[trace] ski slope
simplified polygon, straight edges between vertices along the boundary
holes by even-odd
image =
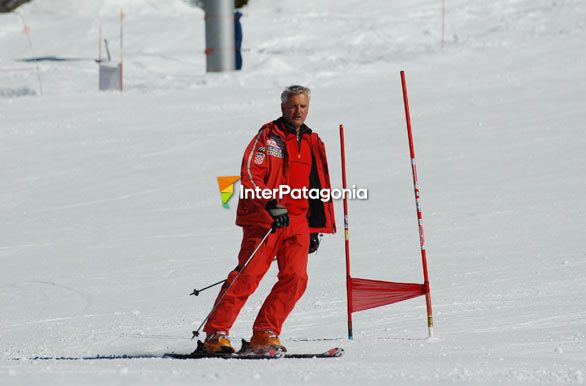
[[[244,10],[244,72],[205,74],[203,12],[180,1],[130,0],[36,0],[18,9],[30,29],[35,55],[65,60],[38,62],[44,96],[40,94],[34,63],[21,61],[31,56],[21,19],[13,14],[0,14],[0,385],[305,385],[584,384],[586,376],[586,205],[585,110],[586,94],[586,4],[579,0],[447,0],[445,48],[441,48],[441,1],[368,1],[348,0],[292,1],[251,0]],[[113,355],[157,355],[194,350],[191,334],[211,308],[216,289],[189,297],[191,291],[222,279],[235,263],[242,231],[234,225],[236,198],[223,210],[215,176],[238,174],[243,149],[262,124],[279,116],[280,89],[295,82],[313,88],[308,125],[318,131],[326,144],[334,187],[341,187],[338,123],[345,123],[348,182],[369,189],[369,200],[350,202],[350,237],[353,277],[422,283],[420,255],[399,73],[405,69],[411,106],[437,338],[428,341],[423,298],[354,314],[354,341],[347,341],[343,232],[324,237],[318,254],[310,256],[308,290],[286,323],[281,339],[291,352],[313,352],[340,345],[346,349],[345,357],[329,360],[233,361],[214,360],[178,361],[155,359],[60,361],[29,358]],[[118,58],[118,9],[125,10],[125,93],[99,93],[96,63],[99,28],[110,42],[113,58]],[[243,310],[231,333],[235,343],[248,336],[259,306],[277,278],[274,266]],[[338,228],[343,228],[342,204],[335,202]]]

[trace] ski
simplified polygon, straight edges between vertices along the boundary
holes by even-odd
[[[335,347],[324,352],[312,354],[313,353],[293,353],[289,354],[285,353],[284,358],[295,359],[301,359],[308,358],[306,359],[315,358],[334,358],[341,357],[344,353],[344,349],[339,347]]]
[[[78,357],[57,357],[39,356],[28,358],[14,358],[11,360],[21,361],[25,360],[36,361],[84,361],[107,360],[125,360],[148,359],[177,359],[181,360],[213,358],[228,359],[260,360],[263,359],[300,359],[323,358],[332,358],[341,357],[344,353],[343,348],[333,348],[321,353],[292,353],[290,354],[280,350],[274,350],[261,354],[257,354],[250,352],[246,353],[242,352],[234,353],[221,353],[211,354],[203,352],[194,352],[189,354],[167,353],[162,356],[158,355],[145,354],[127,355],[129,354],[115,355],[102,355]]]
[[[167,353],[163,355],[141,354],[102,355],[78,357],[58,357],[38,356],[30,358],[13,358],[13,360],[25,360],[40,361],[44,360],[69,361],[114,360],[155,359],[177,359],[181,360],[214,358],[225,359],[258,360],[281,359],[281,358],[290,359],[332,358],[341,357],[344,353],[343,348],[336,347],[320,353],[288,353],[278,348],[272,348],[266,352],[260,353],[255,353],[249,349],[249,342],[243,340],[240,351],[233,353],[222,352],[218,353],[208,353],[203,350],[203,343],[199,340],[196,350],[190,354],[172,353]]]
[[[233,359],[246,359],[250,360],[267,359],[277,359],[284,356],[284,351],[277,348],[272,348],[262,353],[255,353],[249,349],[249,343],[243,339],[241,349],[237,352],[227,352],[209,353],[204,350],[202,342],[198,340],[196,350],[189,354],[168,353],[163,355],[163,358],[178,359],[199,359],[210,358]]]
[[[32,361],[84,361],[107,360],[120,360],[153,359],[197,359],[212,358],[235,359],[249,359],[253,360],[258,359],[277,359],[282,357],[284,352],[277,350],[273,350],[266,353],[259,354],[251,353],[221,353],[211,354],[199,352],[195,352],[188,354],[168,353],[161,355],[140,354],[134,355],[123,354],[121,355],[102,355],[78,357],[59,357],[39,356],[27,358],[12,358],[12,360],[19,361],[23,361],[27,360]]]
[[[344,349],[336,347],[321,353],[293,353],[289,354],[278,350],[274,355],[269,354],[265,354],[219,353],[216,354],[200,353],[183,354],[171,353],[165,354],[162,358],[175,359],[181,359],[185,360],[190,359],[218,358],[223,359],[242,359],[249,360],[272,359],[301,359],[324,358],[334,358],[341,357],[344,353]]]
[[[203,350],[203,344],[199,340],[197,349],[193,352],[189,354],[168,353],[163,355],[163,358],[176,359],[199,359],[210,358],[233,359],[245,359],[249,360],[268,359],[279,359],[283,358],[290,359],[332,358],[340,357],[344,354],[344,350],[342,348],[336,347],[320,353],[288,353],[276,348],[270,350],[265,353],[254,353],[248,349],[249,345],[247,341],[243,340],[241,350],[234,353],[208,353]]]
[[[277,359],[282,358],[284,353],[278,350],[272,350],[274,351],[261,354],[249,353],[216,353],[194,352],[189,354],[185,354],[169,353],[163,355],[163,359],[180,359],[184,360],[193,359],[203,359],[212,358],[229,359],[252,360],[273,359]]]

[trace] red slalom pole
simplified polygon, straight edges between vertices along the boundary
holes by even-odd
[[[345,250],[346,266],[346,276],[347,298],[347,308],[348,330],[348,339],[353,340],[352,323],[352,283],[350,273],[350,260],[349,237],[348,212],[348,199],[346,194],[343,198],[344,218]],[[345,156],[344,133],[344,127],[341,123],[339,126],[341,155],[342,177],[342,183],[344,191],[347,187],[346,173]]]
[[[400,71],[404,104],[407,127],[413,180],[417,215],[420,240],[421,253],[424,278],[424,284],[427,310],[429,337],[433,337],[433,320],[429,281],[427,263],[424,233],[422,222],[422,212],[420,206],[420,194],[418,186],[418,182],[415,155],[412,132],[406,84],[405,75],[405,71]]]

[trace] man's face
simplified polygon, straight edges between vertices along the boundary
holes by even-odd
[[[307,95],[303,94],[299,94],[290,96],[285,102],[281,104],[281,107],[283,118],[297,129],[299,129],[306,119],[308,113],[309,107],[309,99]]]

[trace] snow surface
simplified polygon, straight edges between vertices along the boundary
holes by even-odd
[[[0,15],[0,385],[195,385],[584,384],[586,375],[586,159],[584,155],[586,111],[586,3],[582,0],[447,0],[446,47],[440,47],[440,0],[360,0],[281,1],[253,0],[244,10],[244,72],[205,74],[203,12],[180,1],[130,0],[36,0],[18,9],[30,28],[36,56],[56,56],[68,60],[39,62],[44,94],[40,97],[34,63],[21,61],[31,56],[20,18],[14,14]],[[242,234],[234,223],[236,200],[229,211],[222,208],[215,176],[238,174],[242,150],[261,124],[279,116],[278,94],[290,83],[308,84],[314,91],[308,124],[318,131],[327,145],[334,186],[341,186],[337,124],[345,123],[349,182],[369,189],[369,200],[349,203],[353,277],[422,283],[420,257],[399,74],[406,69],[415,139],[437,338],[428,341],[423,298],[354,314],[355,341],[346,340],[343,232],[325,238],[318,254],[310,257],[310,287],[285,325],[282,339],[291,352],[310,352],[343,345],[347,355],[334,360],[226,361],[221,360],[175,361],[158,359],[69,361],[29,360],[35,356],[157,355],[194,349],[191,333],[211,307],[216,290],[189,297],[191,290],[221,280],[234,264]],[[96,58],[99,26],[118,59],[118,8],[125,9],[126,93],[98,93]],[[275,280],[274,266],[231,330],[235,341],[248,337],[256,313]],[[338,228],[343,226],[341,202],[335,202]]]

